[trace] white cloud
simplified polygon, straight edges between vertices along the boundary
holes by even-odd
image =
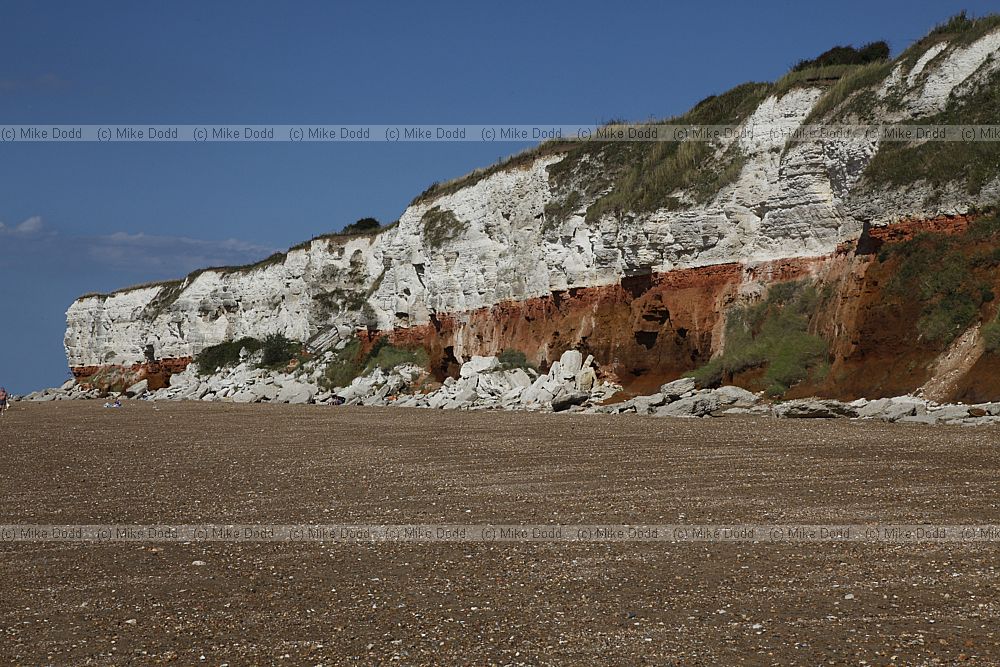
[[[21,223],[15,228],[15,232],[21,234],[32,234],[41,231],[44,226],[43,219],[39,216],[32,216]]]
[[[33,216],[28,218],[19,224],[13,227],[6,226],[4,223],[0,222],[0,235],[27,237],[38,234],[43,231],[45,225],[41,216]]]

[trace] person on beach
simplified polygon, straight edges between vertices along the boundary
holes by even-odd
[[[0,386],[0,418],[4,415],[7,410],[9,406],[9,397],[7,392],[4,387]]]

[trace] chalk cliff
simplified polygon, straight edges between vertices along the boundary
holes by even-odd
[[[856,252],[859,238],[892,241],[892,234],[878,231],[902,224],[907,239],[924,224],[948,230],[1000,201],[1000,164],[974,156],[955,156],[966,144],[884,144],[877,137],[788,142],[788,133],[805,124],[1000,122],[1000,105],[988,106],[1000,89],[1000,22],[986,18],[937,30],[893,61],[805,68],[774,84],[749,84],[701,103],[680,122],[737,124],[751,130],[711,144],[550,143],[486,170],[428,190],[404,211],[396,224],[369,235],[324,235],[252,266],[201,270],[182,280],[81,297],[68,310],[65,344],[69,365],[80,379],[105,366],[141,364],[148,360],[187,360],[219,342],[279,333],[321,352],[356,336],[387,335],[400,344],[425,346],[440,374],[456,361],[515,347],[543,366],[571,347],[591,352],[603,371],[625,382],[660,381],[705,364],[725,347],[725,311],[735,305],[759,300],[775,282],[804,278],[833,281],[842,310],[864,282],[873,254]],[[812,317],[809,329],[829,341],[833,366],[848,364],[852,322],[836,324],[829,313]],[[906,169],[916,155],[927,169]],[[992,314],[983,304],[982,320]]]

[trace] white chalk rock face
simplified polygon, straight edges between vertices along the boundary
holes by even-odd
[[[202,271],[182,281],[81,297],[68,309],[65,349],[72,367],[139,363],[150,349],[156,358],[185,358],[222,341],[279,333],[322,350],[339,346],[359,328],[384,330],[428,323],[436,313],[459,314],[510,300],[523,300],[570,288],[618,284],[623,276],[726,263],[821,255],[858,236],[866,220],[877,226],[903,219],[949,214],[989,204],[1000,195],[1000,183],[987,183],[976,200],[958,184],[928,204],[925,187],[869,190],[856,187],[878,147],[877,141],[840,138],[811,143],[786,142],[786,136],[808,119],[825,92],[812,84],[767,97],[742,125],[755,131],[730,139],[745,156],[738,177],[701,205],[678,191],[686,205],[679,210],[610,214],[588,222],[585,210],[601,192],[594,192],[563,220],[548,215],[546,205],[566,201],[548,171],[565,156],[542,154],[407,207],[397,224],[370,236],[319,238],[251,267]],[[953,96],[968,93],[1000,68],[1000,30],[967,45],[934,45],[906,70],[898,64],[876,91],[863,92],[879,103],[878,117],[893,122],[940,111]],[[733,145],[724,141],[716,148],[719,156]]]
[[[905,107],[912,117],[943,111],[952,93],[974,75],[983,78],[1000,68],[1000,32],[993,32],[965,47],[948,45],[932,47],[914,67],[907,77],[907,85],[920,90],[916,96],[907,96]]]

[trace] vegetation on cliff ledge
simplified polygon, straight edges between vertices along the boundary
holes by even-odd
[[[745,159],[735,142],[723,151],[720,145],[702,141],[666,142],[617,141],[594,139],[584,141],[569,139],[550,141],[444,184],[434,184],[412,202],[417,203],[453,193],[497,172],[521,168],[544,156],[563,155],[563,159],[547,166],[553,198],[546,206],[543,232],[550,233],[581,210],[592,223],[603,216],[680,209],[706,203],[740,175]],[[933,30],[893,61],[887,43],[879,41],[859,47],[837,46],[813,58],[800,61],[776,83],[749,83],[705,100],[682,116],[650,122],[698,125],[736,125],[746,119],[768,95],[782,96],[801,86],[825,90],[804,122],[810,124],[856,117],[862,122],[878,122],[879,108],[893,108],[901,102],[903,91],[893,89],[882,99],[873,93],[898,65],[904,76],[927,51],[945,40],[950,44],[946,52],[969,45],[1000,26],[1000,16],[970,18],[963,12]],[[973,195],[1000,173],[1000,142],[934,142],[915,144],[884,142],[865,174],[868,186],[909,184],[924,178],[935,184],[962,180]],[[995,81],[969,96],[951,100],[945,113],[917,120],[925,124],[1000,124]],[[610,122],[607,127],[640,128],[650,123]]]
[[[248,353],[252,354],[261,348],[261,341],[251,337],[245,337],[234,341],[228,341],[204,348],[195,358],[199,374],[204,375],[209,375],[223,368],[234,366],[241,362],[240,352],[245,349]]]
[[[865,172],[865,181],[869,187],[904,186],[922,180],[937,188],[953,181],[964,182],[968,194],[977,195],[985,185],[1000,175],[1000,141],[992,140],[963,141],[883,142]],[[969,95],[950,98],[943,112],[911,121],[911,123],[925,125],[1000,125],[1000,70]]]
[[[376,232],[381,229],[381,224],[377,219],[370,217],[362,218],[351,224],[346,226],[338,235],[362,235]]]
[[[989,353],[994,354],[1000,352],[1000,319],[996,318],[983,326],[981,332],[985,350]]]
[[[427,210],[421,218],[423,239],[430,248],[439,248],[446,243],[454,240],[468,229],[469,223],[458,218],[453,211],[436,206]]]
[[[1000,27],[1000,15],[995,14],[977,18],[968,16],[965,10],[951,17],[945,22],[935,27],[932,31],[905,50],[900,56],[898,60],[908,66],[907,72],[926,51],[936,44],[946,41],[954,47],[963,47],[971,44],[996,29]]]
[[[764,300],[754,305],[733,308],[727,315],[723,353],[690,374],[702,386],[714,386],[724,382],[729,384],[735,374],[764,367],[763,382],[769,396],[781,396],[796,384],[808,378],[821,379],[829,369],[828,358],[828,345],[824,339],[809,332],[809,323],[821,300],[821,294],[806,280],[774,284]]]
[[[356,378],[367,374],[378,368],[386,371],[403,364],[413,364],[423,368],[428,368],[429,359],[425,350],[420,347],[398,347],[391,344],[387,338],[383,336],[374,343],[367,353],[362,353],[363,347],[359,338],[353,338],[341,349],[336,351],[333,358],[328,362],[322,383],[325,388],[329,389],[346,387]]]
[[[609,141],[582,142],[571,148],[563,160],[548,167],[550,182],[557,192],[565,190],[566,194],[551,203],[546,212],[556,224],[574,211],[583,198],[597,198],[586,210],[586,220],[594,222],[606,214],[645,213],[663,208],[677,209],[689,204],[707,202],[723,187],[735,180],[743,166],[743,154],[734,143],[724,150],[712,142],[696,140],[682,141]],[[771,83],[746,83],[721,94],[708,97],[682,116],[656,122],[677,125],[736,125],[746,119],[770,93]],[[612,123],[611,128],[629,126]],[[584,193],[579,190],[584,182],[586,186]]]
[[[959,141],[881,142],[878,151],[867,167],[863,184],[870,189],[888,186],[904,186],[923,181],[938,189],[951,182],[964,183],[968,194],[978,195],[986,184],[1000,176],[1000,141],[980,139],[976,141]],[[943,112],[918,117],[905,122],[922,125],[1000,125],[1000,72],[995,72],[972,90],[963,92],[961,96],[951,95]],[[963,12],[933,30],[906,50],[896,61],[904,75],[908,74],[920,59],[933,47],[947,40],[949,46],[930,62],[946,57],[954,49],[965,47],[1000,28],[1000,14],[979,18],[970,18]],[[886,101],[890,107],[899,106],[900,91],[891,89]],[[925,67],[917,79],[919,84],[929,68]],[[994,61],[1000,56],[994,53],[987,58]]]
[[[246,337],[233,341],[226,341],[203,349],[195,358],[199,374],[210,375],[224,368],[235,366],[251,355],[261,351],[260,368],[279,368],[285,366],[294,359],[299,358],[304,352],[303,344],[290,340],[282,334],[270,334],[262,341],[252,337]],[[245,349],[246,357],[240,355]]]
[[[919,300],[920,316],[916,323],[917,332],[921,338],[941,348],[945,347],[979,318],[984,307],[995,300],[994,289],[997,271],[1000,267],[1000,218],[994,213],[973,222],[967,233],[960,235],[923,233],[909,240],[886,247],[879,255],[880,262],[894,262],[892,277],[887,284],[886,294],[899,302]]]
[[[522,351],[514,349],[505,349],[497,355],[501,368],[505,370],[509,370],[518,368],[526,370],[534,367],[530,364],[525,353]]]

